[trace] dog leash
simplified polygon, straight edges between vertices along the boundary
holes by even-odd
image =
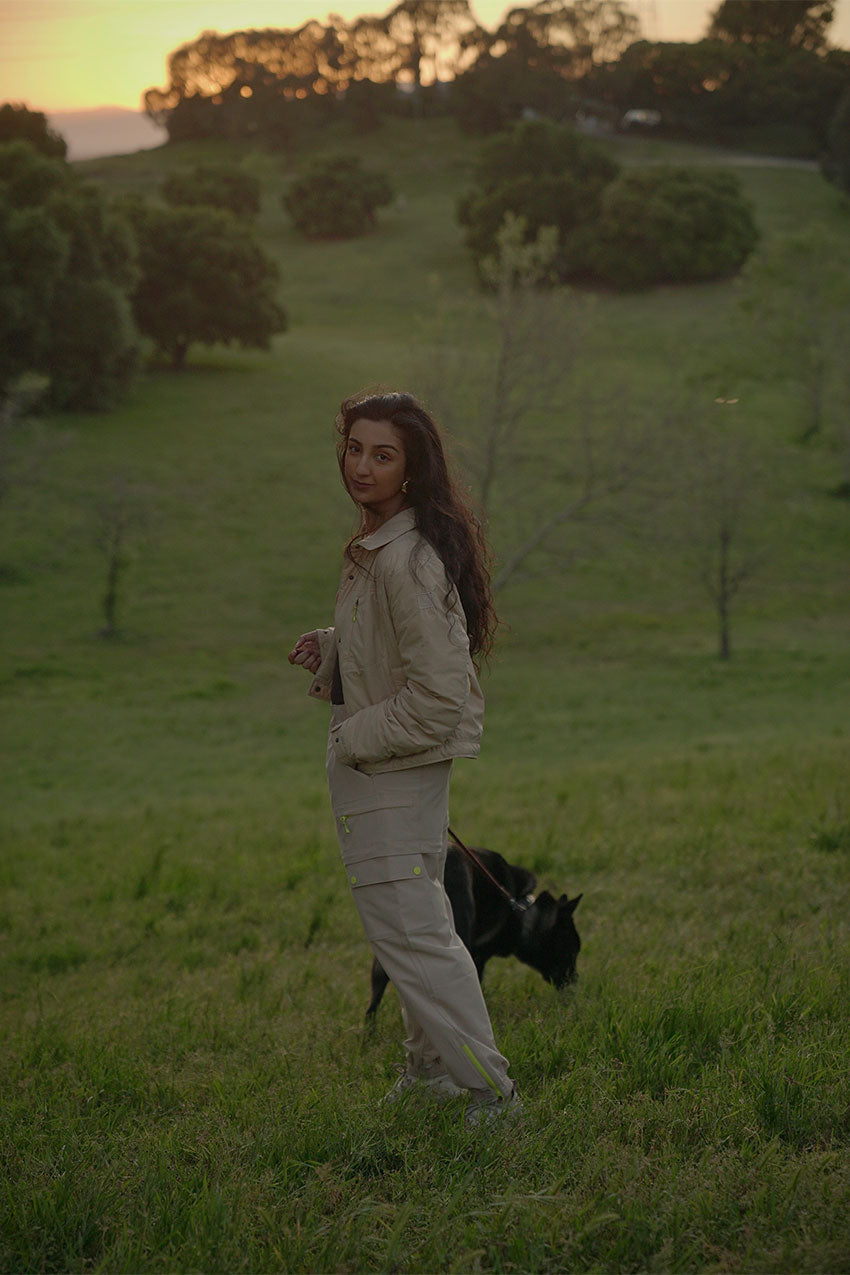
[[[465,845],[453,830],[449,826],[448,833],[454,843],[490,881],[506,900],[513,911],[523,913],[528,909],[533,900],[527,896],[521,900],[514,898],[510,893],[492,874],[474,851]]]

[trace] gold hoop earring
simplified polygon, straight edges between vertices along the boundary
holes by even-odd
[[[401,485],[401,489],[402,493],[406,494],[408,490],[409,484],[409,480],[405,479]]]

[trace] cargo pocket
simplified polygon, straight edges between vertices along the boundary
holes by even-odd
[[[408,794],[394,794],[380,791],[381,784],[375,784],[376,790],[357,801],[343,792],[333,803],[339,843],[343,861],[347,864],[382,856],[391,858],[408,856],[392,854],[411,840],[413,802]]]
[[[374,857],[346,867],[348,882],[352,889],[409,879],[414,880],[420,878],[428,879],[422,855],[411,854]]]
[[[430,878],[422,854],[409,854],[378,856],[346,866],[348,884],[367,936],[377,953],[379,944],[401,945],[408,949],[411,934],[419,930],[433,928],[432,921],[434,883]]]

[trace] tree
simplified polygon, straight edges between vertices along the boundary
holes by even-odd
[[[827,129],[827,148],[822,160],[822,171],[827,178],[845,192],[850,194],[850,89],[848,89],[840,100]]]
[[[531,67],[512,49],[500,56],[481,59],[453,83],[451,90],[451,109],[461,128],[469,132],[494,133],[508,129],[528,111],[534,111],[555,121],[564,120],[575,105],[569,84],[555,67]]]
[[[739,426],[739,398],[720,397],[711,402],[693,400],[677,418],[668,435],[668,464],[675,470],[671,483],[672,500],[659,506],[667,528],[666,539],[669,544],[669,523],[674,522],[677,550],[712,605],[716,623],[718,657],[725,662],[731,658],[733,608],[744,588],[753,582],[769,556],[763,464],[755,447]]]
[[[616,287],[637,288],[664,282],[699,281],[732,275],[739,270],[756,245],[758,233],[749,205],[744,201],[737,177],[729,171],[654,166],[625,171],[603,191],[601,217],[586,228],[582,249],[577,251],[577,265],[586,269],[590,275]]]
[[[145,110],[168,131],[170,140],[216,136],[253,137],[268,142],[288,132],[290,105],[324,102],[332,114],[351,87],[362,84],[401,86],[412,91],[403,99],[417,112],[443,105],[444,97],[428,90],[456,79],[474,66],[484,69],[505,55],[528,73],[552,72],[575,79],[616,56],[640,34],[637,20],[621,0],[544,0],[509,11],[495,38],[477,22],[469,0],[399,0],[384,16],[360,16],[347,25],[332,15],[325,24],[312,20],[297,29],[242,30],[223,35],[208,30],[168,56],[168,85],[145,93]],[[399,99],[371,97],[361,118],[368,124],[377,108],[398,109]],[[539,87],[527,75],[524,92],[539,99]],[[494,86],[493,76],[475,82],[479,91]]]
[[[788,380],[799,388],[799,442],[808,442],[831,428],[841,428],[846,411],[838,377],[846,362],[846,332],[850,293],[850,254],[842,238],[838,238],[825,226],[815,224],[803,230],[775,236],[744,272],[741,303],[752,324],[751,341],[758,353],[757,363],[762,375]]]
[[[466,467],[474,475],[477,497],[487,513],[498,558],[493,587],[500,590],[519,577],[562,569],[582,551],[587,553],[594,527],[610,526],[615,517],[614,507],[626,491],[633,492],[647,455],[645,434],[631,413],[623,415],[620,394],[610,386],[590,388],[581,386],[581,351],[588,339],[587,299],[570,289],[541,285],[551,278],[558,251],[555,230],[543,228],[531,242],[521,219],[508,217],[500,230],[495,253],[481,264],[489,288],[475,303],[466,321],[491,333],[482,358],[469,355],[481,339],[468,340],[465,325],[452,314],[440,322],[443,338],[437,350],[428,344],[426,361],[412,376],[462,445]],[[559,443],[555,453],[541,438],[541,422],[558,420]]]
[[[390,202],[394,193],[384,172],[366,170],[356,157],[339,156],[315,159],[293,183],[282,200],[297,229],[309,239],[351,238],[361,235],[373,228],[376,222],[376,210]]]
[[[278,267],[234,215],[213,208],[158,208],[134,201],[127,207],[138,237],[140,278],[132,299],[137,325],[171,361],[173,368],[183,368],[190,344],[236,343],[244,347],[268,349],[272,335],[286,330],[286,314],[275,298]]]
[[[62,410],[106,410],[115,406],[125,395],[134,381],[139,361],[138,333],[133,318],[131,303],[126,293],[103,276],[91,279],[74,276],[61,282],[54,297],[50,339],[50,352],[47,365],[51,380],[48,398],[52,405]]]
[[[21,580],[21,573],[12,556],[6,557],[6,545],[14,552],[20,552],[24,542],[16,533],[16,526],[25,528],[39,521],[42,512],[37,505],[37,493],[44,483],[52,459],[70,443],[70,436],[57,428],[56,421],[46,422],[44,418],[36,414],[43,398],[44,382],[42,378],[30,377],[0,399],[0,506],[12,505],[12,520],[3,519],[6,542],[0,549],[0,585]]]
[[[334,19],[326,26],[312,19],[297,29],[240,30],[224,35],[209,30],[171,53],[168,59],[169,83],[165,89],[150,88],[144,95],[146,113],[168,130],[170,141],[207,136],[250,137],[274,145],[285,144],[289,130],[289,108],[295,100],[311,95],[332,100],[332,90],[344,88],[350,77],[347,65],[350,54],[341,29]]]
[[[383,20],[389,40],[396,50],[397,64],[393,79],[403,82],[407,79],[417,91],[425,83],[451,78],[469,64],[479,52],[487,37],[472,13],[469,0],[400,0]]]
[[[97,187],[80,182],[64,162],[44,158],[23,141],[0,146],[0,231],[5,249],[0,262],[0,278],[5,284],[0,302],[0,332],[6,336],[0,358],[0,393],[24,372],[42,372],[50,378],[49,399],[58,408],[102,408],[111,406],[130,384],[136,363],[137,337],[126,296],[135,282],[135,245],[129,228]]]
[[[46,205],[53,193],[72,185],[75,179],[73,171],[67,164],[44,156],[30,144],[21,139],[0,145],[0,195],[5,206],[18,209],[29,208]]]
[[[451,358],[462,361],[449,378],[444,375],[447,358],[443,358],[427,397],[439,405],[443,420],[461,414],[466,422],[465,434],[470,445],[469,465],[476,481],[478,498],[484,509],[489,509],[506,454],[514,449],[524,423],[549,400],[569,370],[572,355],[566,313],[553,291],[539,286],[551,278],[557,247],[557,235],[553,226],[541,229],[534,240],[528,241],[524,220],[508,213],[497,237],[496,252],[481,263],[482,274],[492,295],[485,304],[488,324],[494,336],[491,352],[477,378],[468,366],[464,372],[466,340],[456,340]],[[475,406],[469,404],[468,386],[477,382]],[[467,390],[459,388],[466,377]]]
[[[291,130],[290,119],[292,107],[324,104],[327,114],[336,114],[337,99],[352,86],[367,80],[377,85],[402,83],[418,90],[424,84],[450,78],[474,61],[490,38],[471,13],[469,0],[401,0],[386,15],[359,17],[348,26],[335,16],[323,24],[312,19],[297,29],[242,30],[223,35],[209,31],[174,51],[168,58],[169,81],[165,89],[151,88],[145,94],[145,111],[168,130],[170,140],[216,136],[251,137],[270,144],[286,143]],[[370,112],[379,102],[371,98]]]
[[[466,229],[465,242],[477,264],[497,250],[497,236],[508,213],[523,218],[529,240],[534,239],[543,225],[556,227],[559,247],[559,272],[563,278],[569,272],[574,232],[598,215],[603,188],[617,175],[618,167],[605,151],[570,128],[539,120],[519,122],[512,130],[496,136],[485,143],[475,170],[476,187],[459,200],[458,219]]]
[[[771,44],[782,45],[790,49],[822,50],[826,43],[829,27],[834,18],[834,0],[723,0],[712,15],[708,35],[713,38],[756,46]]]
[[[97,636],[115,640],[120,635],[119,610],[127,570],[131,564],[133,547],[149,526],[151,514],[151,492],[137,483],[131,483],[122,475],[116,473],[98,494],[93,507],[94,521],[94,543],[105,559],[106,575],[101,603],[104,623]]]
[[[351,122],[357,133],[364,134],[375,130],[380,126],[383,116],[391,113],[397,96],[397,91],[394,85],[387,83],[376,83],[368,79],[351,81],[339,103],[340,109]]]
[[[57,283],[62,274],[68,256],[68,240],[44,207],[16,209],[3,203],[0,193],[0,404],[19,376],[38,368],[43,363],[49,327],[50,308]]]
[[[45,204],[52,192],[70,179],[68,168],[44,157],[22,140],[0,145],[0,405],[10,392],[18,378],[39,368],[44,363],[52,300],[58,281],[66,268],[69,252],[68,239]]]
[[[585,78],[595,67],[616,61],[629,46],[641,37],[640,20],[627,4],[617,0],[573,0],[571,8],[574,25],[574,47],[573,70]]]
[[[772,44],[742,44],[711,37],[692,44],[637,42],[625,51],[618,62],[594,72],[586,91],[622,111],[635,107],[660,111],[665,134],[698,135],[717,142],[735,143],[744,130],[758,129],[758,135],[786,153],[816,154],[824,147],[828,124],[847,85],[850,55],[834,49],[822,55],[806,48]]]
[[[832,490],[832,495],[839,499],[850,500],[850,366],[845,359],[842,367],[840,384],[842,409],[837,413],[838,429],[837,439],[841,470],[840,478]]]
[[[126,394],[138,368],[139,342],[129,297],[137,280],[136,245],[132,230],[124,217],[109,205],[101,191],[94,185],[79,183],[55,196],[50,207],[61,231],[66,234],[69,245],[68,266],[55,287],[49,320],[48,350],[44,368],[51,377],[49,396],[54,406],[63,409],[106,410]]]
[[[509,9],[495,35],[492,47],[517,56],[531,69],[555,69],[571,79],[582,79],[597,65],[614,60],[632,43],[640,37],[640,20],[619,0],[573,0],[572,4],[558,0],[538,0],[535,4]]]
[[[189,172],[178,171],[170,174],[163,183],[161,188],[164,201],[173,206],[188,206],[205,205],[223,209],[248,220],[259,213],[261,204],[261,185],[259,179],[244,170],[225,164],[200,164]]]
[[[704,131],[717,119],[717,99],[740,74],[751,76],[755,57],[753,50],[747,47],[727,44],[717,39],[707,39],[693,43],[637,41],[626,49],[618,61],[597,71],[591,79],[590,90],[622,111],[631,108],[653,109],[661,112],[666,130]]]
[[[31,110],[22,104],[5,103],[0,108],[0,145],[17,140],[26,142],[47,158],[65,160],[67,153],[67,145],[63,137],[50,127],[44,113]]]

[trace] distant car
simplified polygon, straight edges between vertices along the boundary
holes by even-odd
[[[625,131],[634,127],[645,128],[655,128],[662,122],[661,112],[651,109],[630,109],[622,116],[619,127]]]

